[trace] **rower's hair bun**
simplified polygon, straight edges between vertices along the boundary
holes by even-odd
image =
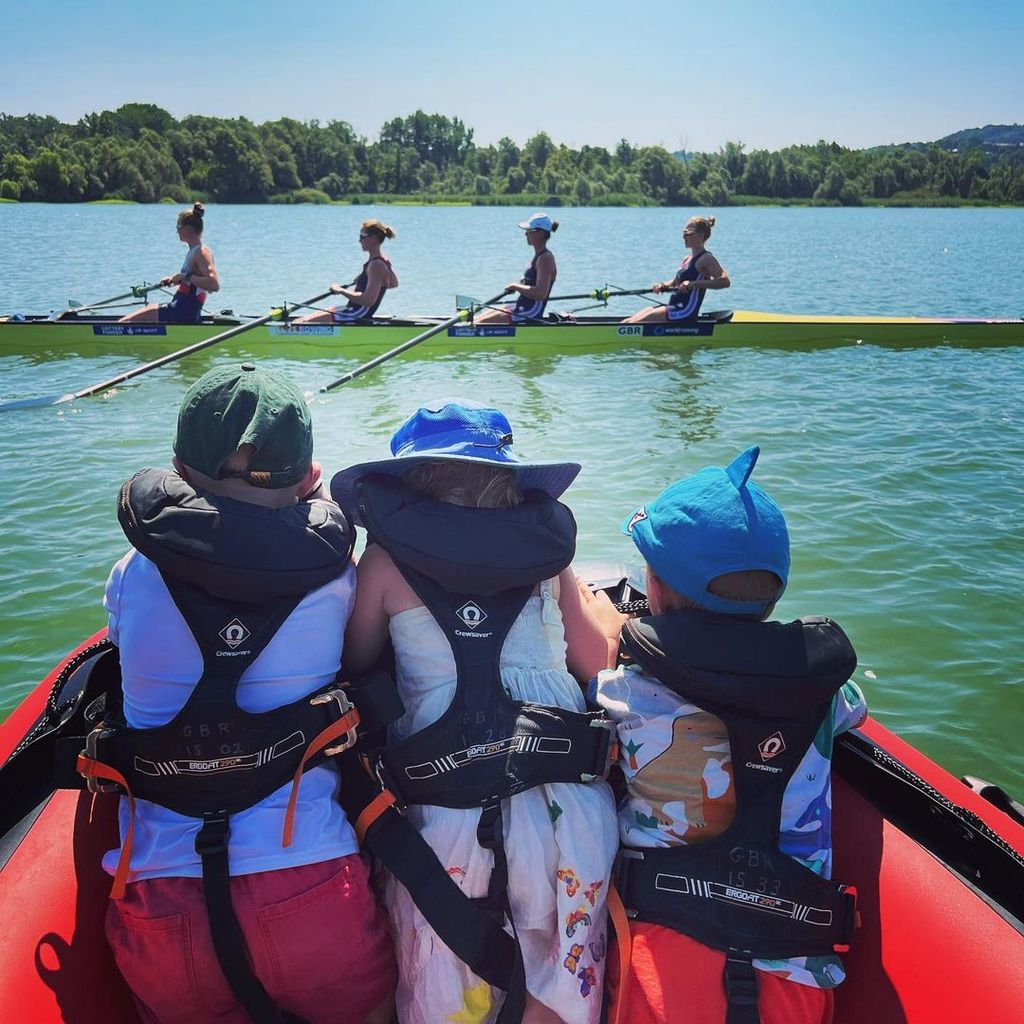
[[[376,219],[372,219],[363,222],[362,227],[363,230],[376,234],[381,241],[395,237],[396,233],[393,228]]]
[[[178,227],[188,226],[195,230],[197,233],[201,234],[203,229],[203,219],[205,211],[204,205],[200,202],[196,202],[190,210],[183,210],[178,214],[177,223]]]
[[[551,222],[551,226],[550,230],[552,233],[558,230],[559,222],[554,220]]]

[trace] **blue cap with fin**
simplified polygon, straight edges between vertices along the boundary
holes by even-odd
[[[711,581],[727,573],[755,570],[773,571],[780,579],[784,591],[790,568],[789,534],[783,514],[776,502],[749,478],[761,450],[753,445],[725,467],[708,467],[667,487],[656,499],[637,509],[623,522],[622,531],[631,537],[647,563],[662,580],[687,599],[710,611],[729,614],[761,615],[771,602],[734,600],[713,594],[707,589]]]

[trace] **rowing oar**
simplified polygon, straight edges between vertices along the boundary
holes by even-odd
[[[607,286],[602,289],[597,289],[590,292],[570,295],[550,296],[546,301],[550,302],[557,301],[572,301],[584,299],[593,299],[599,302],[604,302],[611,297],[644,295],[648,294],[653,290],[650,288],[629,290],[611,289]]]
[[[50,320],[59,320],[65,313],[92,310],[111,305],[124,299],[133,298],[145,299],[149,292],[160,288],[160,284],[151,284],[144,282],[139,285],[132,286],[129,291],[99,302],[83,305],[72,299],[68,300],[68,309],[51,313],[49,317]]]
[[[473,309],[460,309],[456,315],[433,326],[427,330],[320,388],[320,393],[325,393],[345,384],[460,322],[471,319]],[[510,292],[506,289],[493,298],[478,304],[476,308],[490,307]]]
[[[214,336],[140,366],[100,383],[73,393],[37,398],[21,399],[0,403],[0,412],[18,409],[58,405],[97,394],[137,376],[234,337],[272,320],[284,319],[289,311],[324,299],[331,294],[329,290],[313,297],[305,303],[290,304],[286,303],[280,308],[273,309],[267,314],[251,321],[231,328]]]

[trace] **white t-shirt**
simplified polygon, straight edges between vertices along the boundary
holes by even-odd
[[[168,723],[185,703],[203,671],[201,652],[153,562],[132,549],[112,568],[104,596],[110,638],[119,647],[126,723],[139,729]],[[263,712],[287,704],[329,682],[339,670],[345,627],[354,603],[356,571],[351,564],[341,576],[306,595],[244,674],[237,689],[238,705],[248,712]],[[337,800],[338,777],[334,767],[317,767],[305,773],[300,784],[292,844],[285,849],[280,843],[291,782],[253,806],[230,817],[229,865],[232,876],[316,863],[357,852],[358,844],[353,830]],[[129,880],[173,876],[201,877],[201,864],[193,844],[201,823],[153,803],[138,799]],[[129,823],[128,801],[121,800],[122,842]],[[102,866],[113,874],[119,850],[107,853]]]

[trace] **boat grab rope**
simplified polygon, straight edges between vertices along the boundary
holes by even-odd
[[[1024,855],[1013,847],[973,812],[948,798],[888,752],[877,745],[871,745],[870,756],[883,767],[912,786],[968,828],[994,844],[1020,868],[1024,870]]]
[[[51,689],[42,715],[10,754],[8,761],[12,761],[38,738],[47,732],[59,726],[67,710],[79,700],[80,694],[76,692],[62,702],[58,701],[60,694],[70,678],[81,666],[96,656],[114,648],[114,644],[107,637],[83,648],[70,657],[57,676]]]

